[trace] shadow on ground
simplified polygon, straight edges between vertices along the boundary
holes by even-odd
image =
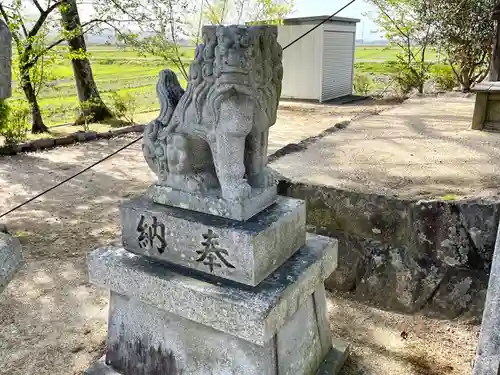
[[[340,375],[404,374],[419,375],[461,375],[471,372],[471,362],[474,357],[476,343],[479,327],[459,322],[442,321],[427,318],[420,315],[406,315],[386,312],[348,299],[342,293],[328,293],[330,324],[333,334],[351,343],[351,355]]]
[[[140,156],[139,146],[135,145],[118,156],[79,176],[57,189],[9,215],[6,222],[10,231],[18,235],[22,243],[27,265],[17,276],[0,297],[0,374],[65,374],[80,373],[93,360],[101,355],[106,331],[107,307],[107,293],[96,289],[88,283],[85,255],[91,249],[115,240],[119,237],[118,220],[118,206],[121,199],[143,192],[152,180],[149,170]],[[3,212],[93,163],[130,140],[125,138],[57,149],[52,151],[21,155],[5,159],[0,175],[3,188],[0,197]]]

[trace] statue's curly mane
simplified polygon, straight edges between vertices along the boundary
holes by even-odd
[[[187,88],[178,105],[177,112],[180,116],[180,123],[184,122],[187,108],[194,105],[196,120],[199,125],[202,121],[203,106],[208,104],[214,121],[218,121],[220,102],[229,91],[235,91],[239,93],[256,99],[258,107],[269,117],[270,125],[274,124],[276,120],[275,116],[276,108],[269,104],[269,99],[274,100],[277,105],[281,92],[282,69],[281,60],[281,50],[276,42],[272,47],[262,38],[267,38],[257,32],[252,36],[260,39],[260,47],[254,52],[258,59],[267,60],[271,64],[262,64],[266,66],[273,65],[274,71],[262,71],[258,73],[256,79],[261,81],[244,85],[240,84],[236,85],[219,82],[218,78],[221,74],[220,69],[221,62],[216,60],[216,48],[223,49],[222,41],[224,36],[218,32],[205,32],[203,36],[203,43],[197,47],[194,60],[190,66],[188,83]],[[273,55],[272,50],[280,52]]]
[[[211,49],[213,50],[216,41],[214,41],[212,46],[207,35],[204,34],[205,43],[196,47],[195,59],[190,65],[188,85],[185,93],[178,104],[178,113],[180,113],[182,117],[179,121],[183,122],[186,111],[187,108],[194,103],[197,122],[201,124],[203,105],[207,97],[209,91],[214,84],[213,67],[213,57],[211,60],[206,50]],[[208,48],[204,47],[208,45]]]

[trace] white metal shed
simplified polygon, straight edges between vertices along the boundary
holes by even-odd
[[[334,17],[284,51],[283,58],[284,76],[283,80],[282,99],[297,99],[316,100],[321,102],[352,94],[354,66],[354,58],[356,34],[356,24],[361,20],[349,18]],[[285,19],[283,25],[279,26],[278,41],[284,47],[320,23],[328,18],[328,16],[293,18]]]

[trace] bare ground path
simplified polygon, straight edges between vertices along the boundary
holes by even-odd
[[[89,250],[118,239],[118,205],[121,200],[143,192],[153,179],[141,156],[140,145],[136,144],[116,157],[103,163],[36,201],[9,215],[5,221],[10,230],[20,236],[27,264],[0,297],[0,375],[59,375],[78,374],[103,352],[107,318],[107,293],[94,287],[87,282],[85,255]],[[354,346],[352,358],[344,371],[344,375],[383,374],[421,375],[464,374],[469,369],[478,328],[461,323],[438,322],[422,318],[418,320],[365,307],[330,294],[329,303],[332,329],[334,333],[352,342]],[[4,211],[71,175],[129,142],[132,136],[60,148],[45,152],[6,157],[0,160],[0,206]],[[315,135],[337,123],[381,108],[371,102],[354,106],[299,106],[281,109],[279,122],[271,133],[271,152],[285,145]],[[408,341],[399,337],[402,330],[409,331]]]
[[[398,196],[402,198],[433,198],[451,195],[458,197],[467,197],[500,195],[500,133],[470,130],[474,105],[474,97],[453,96],[413,98],[400,105],[387,110],[375,116],[365,117],[352,122],[341,132],[326,136],[306,150],[285,156],[271,166],[294,181],[333,186],[342,189]],[[298,166],[308,166],[306,173]]]

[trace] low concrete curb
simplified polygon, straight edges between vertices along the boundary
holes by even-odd
[[[53,138],[34,140],[29,142],[21,143],[12,147],[4,146],[0,148],[0,155],[13,155],[25,152],[31,152],[48,149],[60,146],[65,146],[76,143],[82,143],[102,139],[107,139],[129,133],[141,133],[144,131],[145,125],[134,125],[116,129],[105,132],[97,132],[93,131],[87,132],[80,131],[63,137]]]

